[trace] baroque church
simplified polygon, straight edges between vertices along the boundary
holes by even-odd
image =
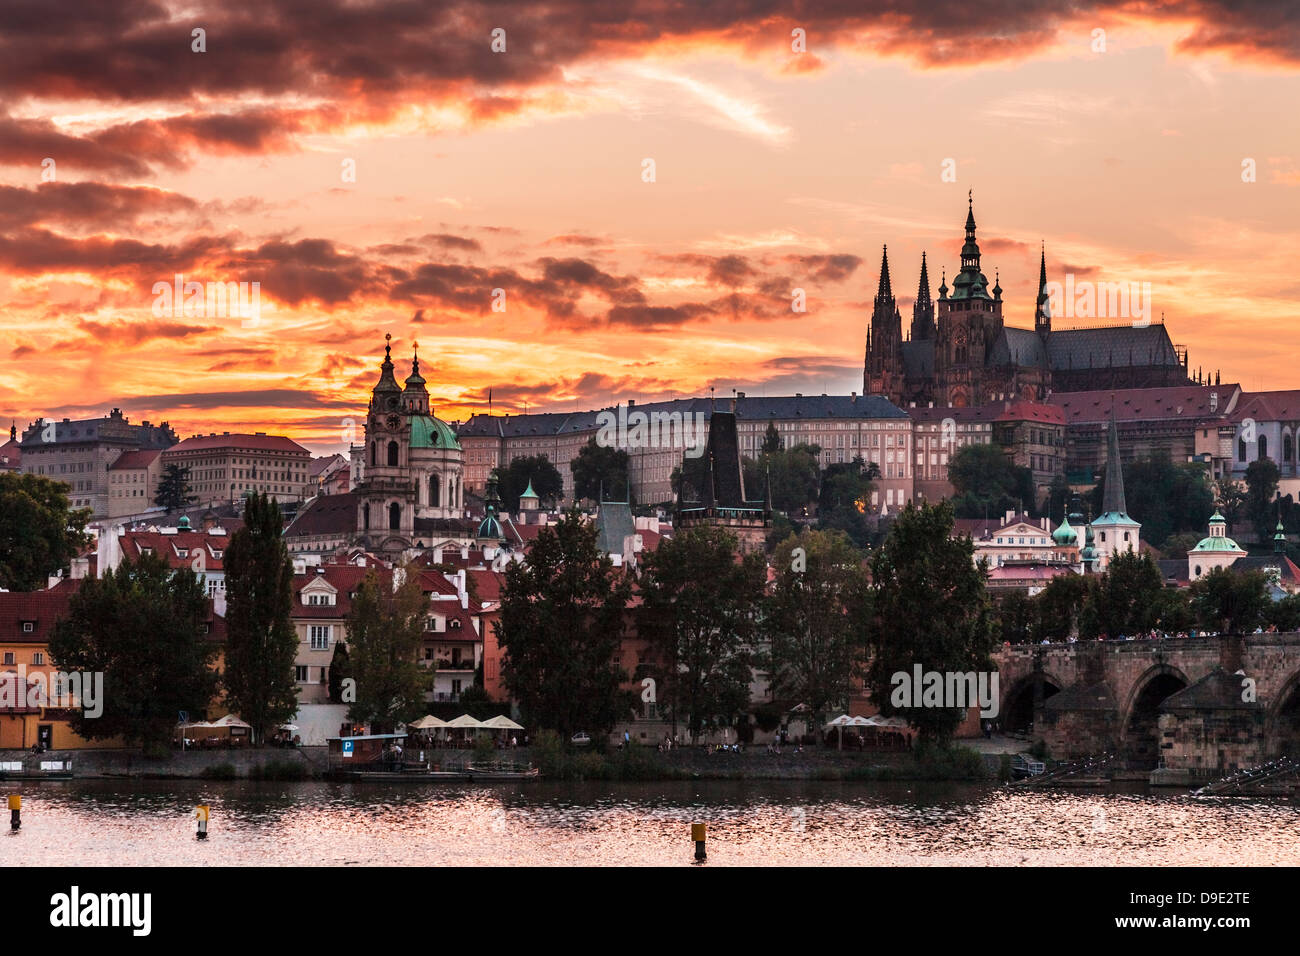
[[[386,344],[379,380],[373,388],[365,423],[365,441],[352,449],[354,475],[360,477],[353,490],[356,504],[356,543],[373,551],[392,554],[441,538],[464,537],[471,524],[465,517],[464,492],[462,483],[463,453],[454,429],[433,415],[425,380],[420,374],[417,343],[411,371],[403,386],[395,379],[390,344]]]
[[[981,268],[972,197],[968,209],[960,268],[949,291],[944,273],[935,301],[931,297],[927,263],[923,252],[919,286],[906,339],[892,289],[886,246],[867,336],[863,393],[882,395],[901,407],[931,405],[966,407],[1007,399],[1045,400],[1054,391],[1164,387],[1189,384],[1186,348],[1173,345],[1163,322],[1054,330],[1050,313],[1045,249],[1040,260],[1040,277],[1031,330],[1004,325],[1002,290],[997,277],[991,290]]]

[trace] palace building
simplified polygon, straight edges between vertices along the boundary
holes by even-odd
[[[959,268],[950,290],[943,275],[937,301],[931,298],[927,263],[924,253],[909,333],[904,339],[901,316],[892,289],[886,246],[868,331],[864,367],[864,393],[884,396],[901,407],[930,405],[960,407],[1017,399],[1043,401],[1052,393],[1088,389],[1151,388],[1189,384],[1186,349],[1173,344],[1163,323],[1125,321],[1124,325],[1053,330],[1045,250],[1040,259],[1039,289],[1035,304],[1032,330],[1005,325],[1002,292],[997,276],[991,290],[982,269],[971,198]]]

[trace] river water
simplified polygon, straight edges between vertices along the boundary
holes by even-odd
[[[690,865],[693,851],[688,824],[699,821],[709,824],[708,865],[1264,865],[1300,863],[1300,808],[1287,801],[1192,800],[1182,791],[1041,791],[989,785],[914,783],[731,781],[636,783],[382,784],[85,780],[28,785],[0,784],[0,793],[22,792],[22,831],[0,835],[0,866],[39,865]],[[202,803],[212,807],[208,841],[195,840],[194,807]]]

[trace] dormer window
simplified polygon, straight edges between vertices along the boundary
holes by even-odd
[[[449,623],[449,628],[454,630],[458,630],[462,627],[460,619],[452,619]]]
[[[34,633],[35,622],[31,621],[22,621],[22,629],[23,633]]]

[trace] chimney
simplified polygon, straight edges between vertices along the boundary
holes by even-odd
[[[457,592],[462,609],[468,609],[467,572],[465,568],[458,569],[456,580]]]

